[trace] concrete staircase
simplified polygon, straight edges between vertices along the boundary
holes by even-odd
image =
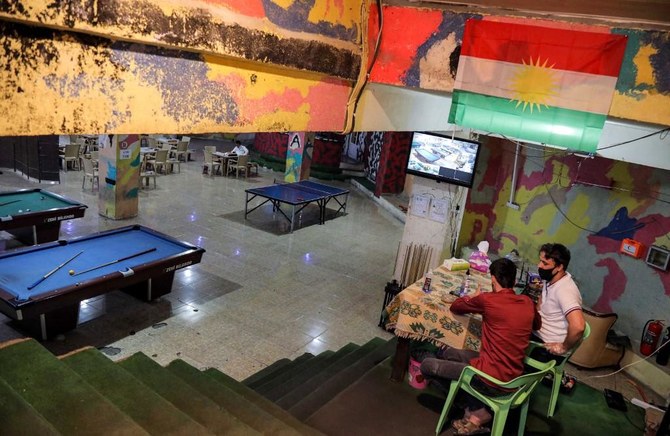
[[[115,363],[93,348],[86,348],[57,358],[33,339],[14,340],[0,345],[0,433],[4,435],[109,434],[205,435],[210,434],[252,435],[257,434],[286,435],[305,435],[328,434],[330,429],[305,424],[305,420],[328,405],[331,400],[392,354],[396,340],[386,341],[376,338],[361,346],[351,343],[336,351],[326,351],[316,356],[306,354],[293,360],[282,359],[240,383],[216,369],[199,370],[179,359],[163,368],[141,352]]]

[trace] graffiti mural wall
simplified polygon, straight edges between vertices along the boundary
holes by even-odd
[[[525,147],[520,158],[514,200],[521,207],[518,211],[505,206],[510,199],[512,172],[514,166],[515,144],[494,137],[485,141],[474,185],[469,194],[458,246],[474,246],[481,240],[489,241],[492,252],[502,256],[516,248],[533,267],[537,262],[537,250],[544,242],[561,242],[571,250],[572,259],[568,269],[574,276],[583,295],[584,305],[601,312],[616,312],[620,316],[615,328],[624,332],[635,344],[647,319],[666,319],[670,309],[670,272],[649,267],[644,261],[620,253],[621,239],[632,238],[648,247],[652,245],[670,247],[670,172],[608,159],[578,157],[548,148]]]
[[[465,22],[468,18],[491,20],[538,22],[534,19],[523,19],[500,16],[488,16],[450,12],[444,10],[395,6],[383,6],[384,29],[377,60],[369,78],[373,82],[397,86],[452,92]],[[668,61],[670,57],[670,33],[663,31],[628,29],[612,26],[600,25],[587,27],[593,30],[628,35],[628,42],[621,70],[609,115],[625,119],[667,125],[670,121],[670,76],[668,72]],[[370,45],[375,41],[379,17],[371,12],[369,30]],[[407,23],[418,23],[422,26],[408,26]],[[566,23],[550,22],[559,25]],[[588,26],[579,25],[582,29]]]

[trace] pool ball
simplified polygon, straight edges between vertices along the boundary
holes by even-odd
[[[45,197],[43,196],[40,197],[41,200],[45,200]]]
[[[70,271],[69,269],[69,275],[74,275],[75,273],[75,271],[71,269]]]
[[[26,209],[26,212],[30,212],[32,210],[30,209]]]
[[[24,211],[20,209],[19,211],[18,209],[18,213],[22,213]]]

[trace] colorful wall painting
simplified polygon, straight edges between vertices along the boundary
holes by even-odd
[[[452,92],[457,67],[465,20],[469,18],[523,22],[518,18],[455,13],[444,10],[387,5],[383,7],[384,29],[379,52],[369,80],[378,83],[446,92]],[[670,125],[670,81],[668,71],[668,60],[670,56],[670,32],[632,29],[623,29],[618,26],[604,26],[597,26],[612,33],[628,35],[628,43],[609,115],[620,118],[663,125]],[[371,12],[369,30],[370,45],[376,40],[378,16]],[[408,26],[407,23],[421,22],[422,26]],[[530,18],[524,21],[532,23],[536,21]],[[555,21],[558,26],[566,23]]]

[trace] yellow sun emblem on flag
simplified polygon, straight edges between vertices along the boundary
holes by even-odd
[[[512,94],[511,102],[517,101],[516,107],[523,105],[523,112],[529,107],[531,114],[535,108],[540,112],[543,106],[548,108],[548,101],[557,94],[556,74],[552,69],[554,65],[547,66],[548,60],[546,59],[542,64],[539,57],[534,63],[532,57],[527,65],[525,60],[522,65],[517,69],[511,82]]]

